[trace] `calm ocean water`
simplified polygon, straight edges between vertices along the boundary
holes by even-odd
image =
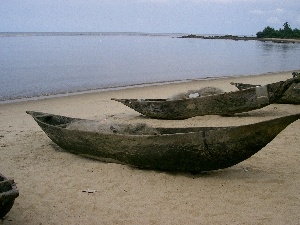
[[[0,35],[0,101],[21,98],[106,88],[138,84],[211,77],[257,74],[269,72],[300,70],[300,44],[277,43],[253,41],[211,40],[174,38],[174,35],[153,35],[121,33],[104,33],[95,35],[33,35]]]

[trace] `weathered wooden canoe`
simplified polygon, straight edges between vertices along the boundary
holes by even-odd
[[[262,108],[279,100],[291,85],[300,81],[300,77],[296,76],[296,77],[283,81],[253,88],[232,92],[201,97],[175,100],[163,99],[120,99],[112,98],[112,100],[118,101],[142,114],[152,118],[163,119],[184,119],[196,116],[207,115],[230,115]]]
[[[248,125],[232,127],[200,127],[178,128],[153,128],[144,124],[132,125],[104,123],[97,121],[87,120],[67,117],[39,112],[28,111],[28,112],[52,141],[62,148],[72,153],[104,161],[125,164],[144,169],[148,169],[172,171],[195,172],[214,170],[230,167],[250,157],[260,150],[276,137],[277,134],[287,127],[291,123],[300,118],[300,114],[292,115]]]
[[[2,218],[9,212],[12,207],[14,203],[15,197],[16,199],[19,195],[19,191],[17,189],[15,182],[12,180],[7,179],[4,175],[0,174],[0,218]]]
[[[300,83],[294,83],[283,93],[282,97],[275,101],[275,103],[286,104],[300,104]],[[235,85],[239,90],[243,90],[257,87],[262,85],[257,85],[241,83],[236,83],[232,82],[229,84]],[[293,72],[292,74],[293,78],[299,77],[300,75],[298,72]]]

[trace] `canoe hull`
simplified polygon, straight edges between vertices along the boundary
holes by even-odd
[[[289,89],[284,93],[283,97],[276,102],[276,103],[285,104],[292,104],[299,105],[300,103],[300,83],[291,85]]]
[[[258,88],[256,89],[250,89],[239,92],[241,93],[236,92],[226,93],[222,94],[196,98],[189,99],[185,99],[169,101],[165,99],[144,99],[112,99],[119,102],[120,102],[129,107],[142,114],[152,118],[161,119],[185,119],[190,118],[195,116],[212,115],[228,115],[248,111],[259,108],[269,105],[269,98],[268,93],[264,90],[265,95],[258,97],[257,92]]]
[[[149,117],[159,119],[185,119],[196,116],[211,115],[231,115],[237,113],[245,112],[257,109],[262,108],[279,100],[290,86],[300,80],[300,76],[294,78],[279,82],[238,91],[219,94],[209,96],[186,99],[173,100],[163,99],[111,99],[120,102],[140,113]]]
[[[197,172],[221,169],[232,166],[250,157],[261,149],[276,137],[276,135],[292,122],[300,118],[300,115],[289,116],[246,126],[221,128],[161,128],[159,135],[134,135],[108,134],[85,131],[71,130],[48,124],[36,117],[37,113],[29,112],[52,141],[64,149],[72,153],[104,161],[125,164],[144,169],[149,169],[171,171]],[[55,115],[48,114],[48,116],[55,120]]]

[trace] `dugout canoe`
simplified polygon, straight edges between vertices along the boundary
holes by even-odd
[[[215,170],[230,167],[250,157],[264,147],[278,135],[285,128],[296,120],[300,118],[300,114],[286,116],[248,125],[228,127],[199,127],[177,128],[154,128],[144,124],[129,125],[109,123],[101,121],[97,121],[74,118],[33,111],[27,111],[34,119],[51,140],[63,149],[72,153],[106,162],[111,162],[129,165],[137,168],[169,171],[196,172]]]
[[[270,104],[275,103],[279,100],[290,86],[300,81],[300,75],[287,80],[269,84],[264,86],[258,86],[256,87],[238,91],[201,97],[174,100],[166,99],[121,99],[113,98],[111,99],[122,103],[140,113],[149,117],[159,119],[185,119],[196,116],[209,115],[230,115],[262,108]]]
[[[3,218],[11,209],[14,203],[16,197],[17,198],[19,196],[19,192],[14,181],[15,180],[7,179],[4,175],[0,174],[0,218]]]

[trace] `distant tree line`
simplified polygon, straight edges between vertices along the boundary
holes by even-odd
[[[285,22],[283,26],[283,29],[276,30],[273,28],[269,26],[265,27],[264,30],[256,33],[257,38],[283,38],[287,39],[296,38],[300,38],[300,30],[296,28],[294,29],[292,29],[288,23],[289,22]]]

